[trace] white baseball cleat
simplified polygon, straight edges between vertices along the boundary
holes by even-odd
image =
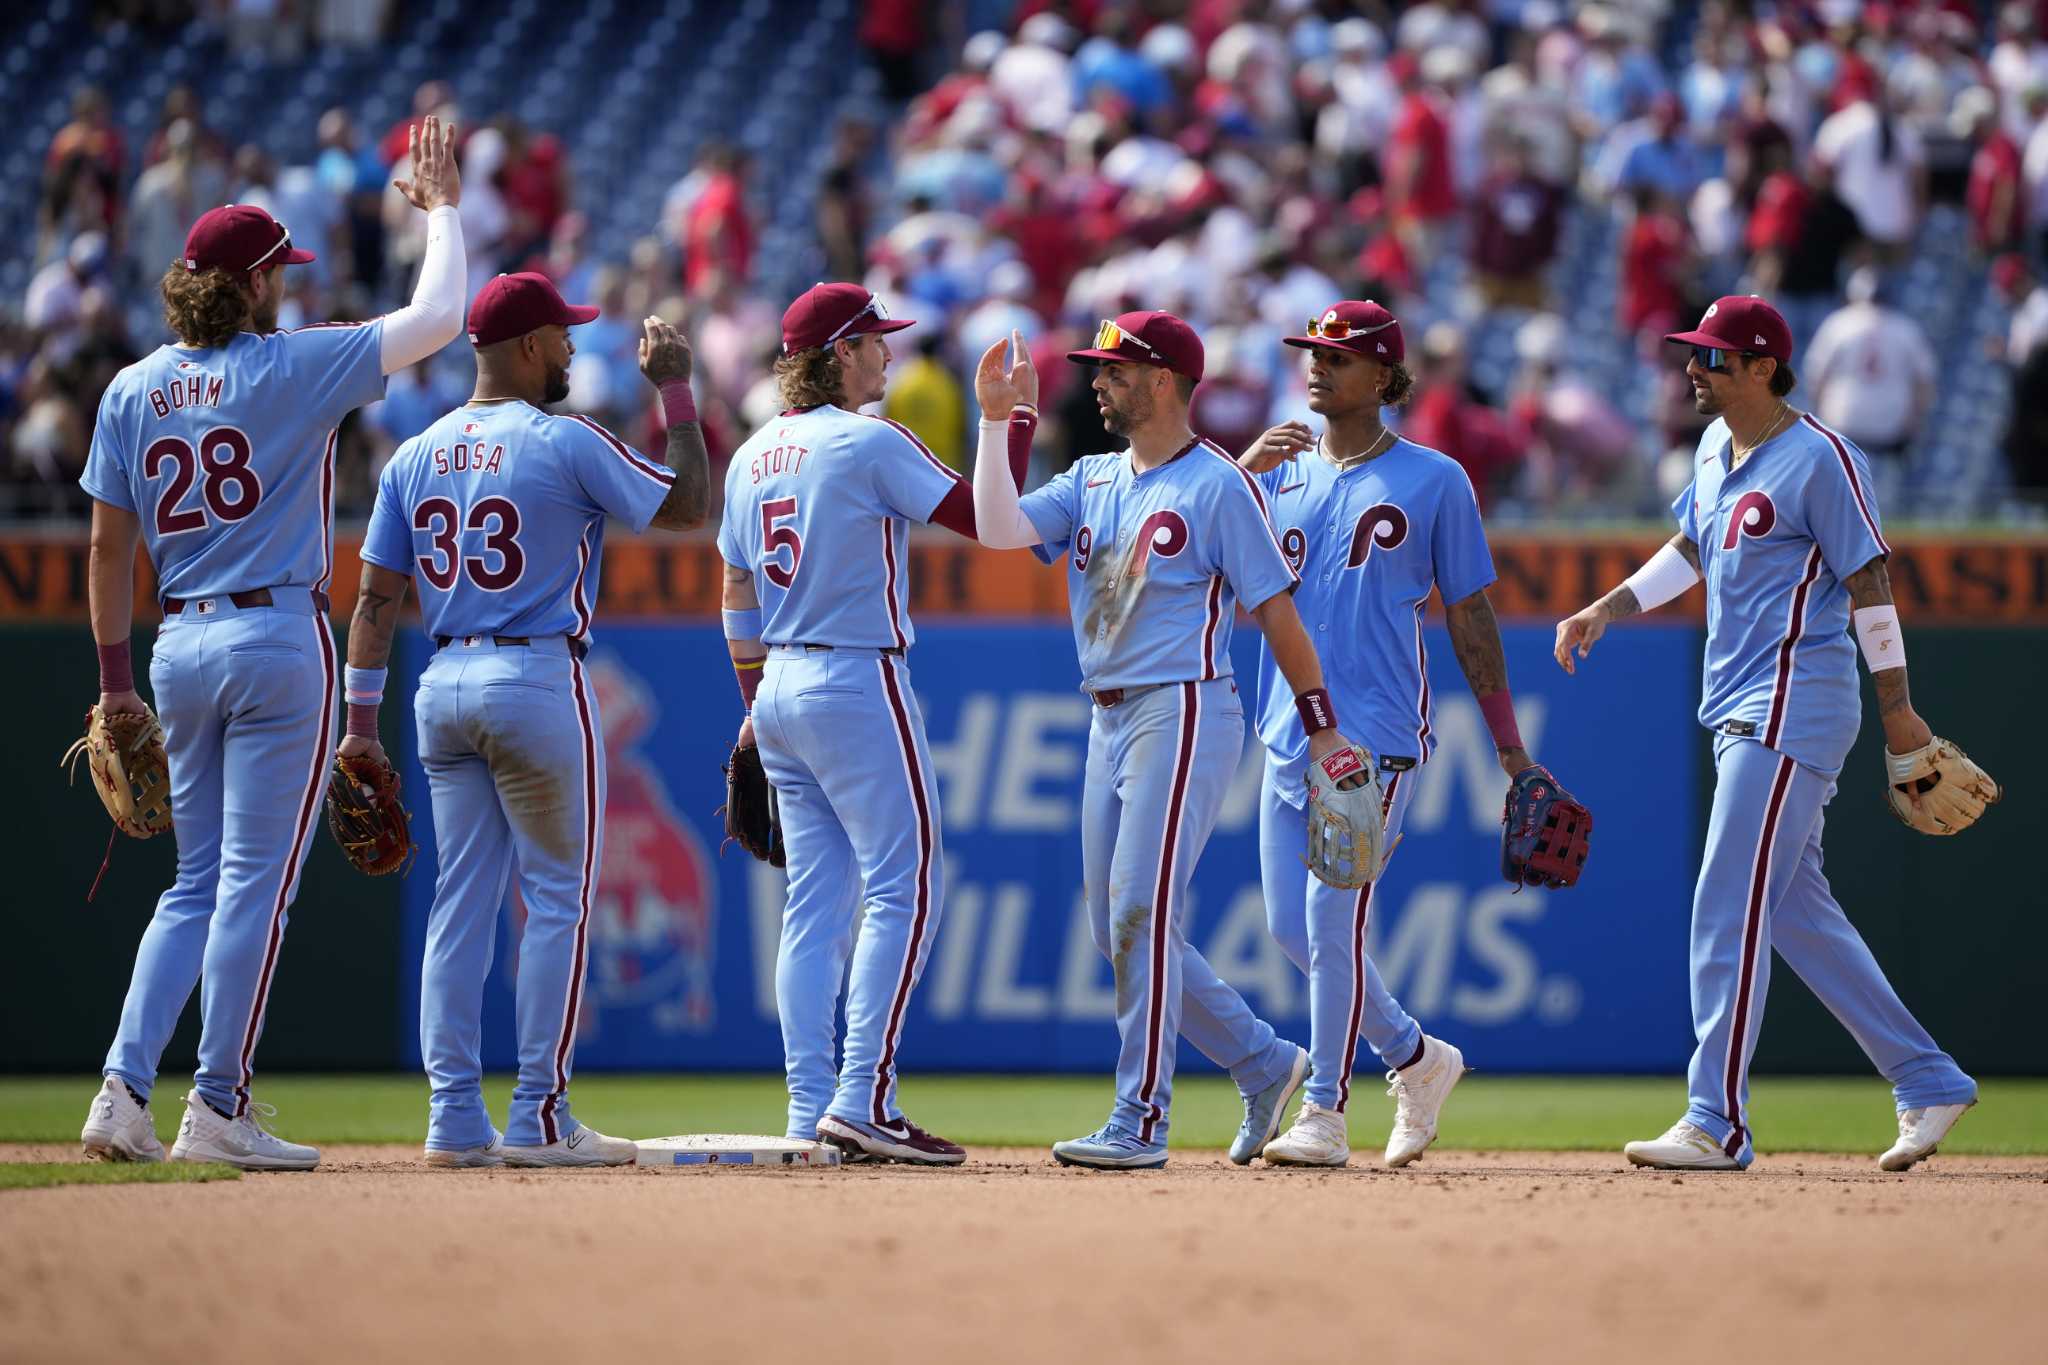
[[[1657,1139],[1633,1141],[1624,1146],[1624,1155],[1634,1165],[1658,1169],[1679,1170],[1740,1170],[1745,1168],[1733,1157],[1728,1155],[1712,1136],[1689,1122],[1682,1120]]]
[[[1386,1074],[1390,1084],[1387,1093],[1398,1101],[1395,1119],[1383,1157],[1385,1166],[1398,1169],[1418,1159],[1437,1138],[1438,1117],[1450,1093],[1465,1072],[1461,1051],[1452,1045],[1425,1035],[1422,1058],[1404,1070],[1391,1070]]]
[[[1904,1110],[1898,1114],[1898,1140],[1879,1159],[1879,1166],[1886,1171],[1904,1171],[1926,1158],[1935,1154],[1939,1145],[1967,1109],[1976,1102],[1942,1105]]]
[[[285,1141],[266,1129],[261,1120],[275,1117],[275,1107],[250,1101],[241,1116],[232,1119],[221,1116],[204,1101],[196,1090],[188,1092],[179,1134],[169,1154],[172,1161],[221,1162],[245,1171],[315,1169],[321,1156],[317,1148]]]
[[[1265,1162],[1275,1165],[1338,1167],[1345,1165],[1350,1154],[1346,1117],[1337,1110],[1324,1108],[1305,1099],[1290,1129],[1266,1144],[1262,1152]]]
[[[164,1150],[154,1130],[152,1111],[148,1105],[138,1103],[122,1080],[108,1075],[92,1103],[81,1136],[82,1150],[89,1159],[114,1162],[159,1162],[164,1160]]]
[[[505,1166],[503,1136],[494,1131],[491,1140],[483,1146],[463,1149],[424,1148],[425,1165],[438,1169],[475,1169]]]
[[[499,1150],[505,1166],[526,1168],[549,1167],[604,1167],[636,1164],[638,1151],[636,1142],[607,1136],[585,1126],[579,1128],[553,1143],[540,1146],[515,1146],[501,1143]]]

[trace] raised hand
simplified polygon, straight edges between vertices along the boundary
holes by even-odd
[[[1237,459],[1240,466],[1250,473],[1261,474],[1292,460],[1301,452],[1313,448],[1316,441],[1315,433],[1303,422],[1290,420],[1268,429]]]
[[[1005,421],[1018,404],[1037,406],[1039,383],[1028,349],[1019,331],[1014,330],[1007,341],[1000,340],[991,345],[980,358],[975,377],[975,391],[985,421]],[[1007,367],[1003,361],[1006,347],[1012,358]]]
[[[428,115],[421,124],[411,125],[408,130],[408,146],[410,161],[410,179],[394,179],[393,184],[408,201],[422,211],[459,204],[461,189],[456,153],[456,131],[452,122],[444,127],[437,116]]]
[[[644,334],[638,345],[639,368],[648,381],[657,387],[672,381],[687,381],[691,378],[694,360],[692,348],[686,335],[659,317],[649,316],[643,322]]]

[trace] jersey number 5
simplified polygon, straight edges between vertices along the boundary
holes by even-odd
[[[795,496],[765,500],[760,507],[763,538],[763,573],[771,582],[786,590],[792,586],[801,561],[802,539],[794,526],[777,524],[795,519],[799,502]],[[785,547],[789,553],[786,569],[776,557]]]
[[[471,506],[465,523],[459,507],[447,497],[429,497],[415,507],[413,527],[429,534],[431,553],[416,556],[421,573],[433,586],[444,591],[451,589],[464,570],[475,585],[488,592],[501,592],[515,585],[523,575],[524,553],[516,538],[521,526],[520,510],[509,499],[491,495]],[[459,532],[463,529],[484,532],[482,555],[459,556]],[[489,556],[496,556],[496,568],[490,564]]]
[[[168,483],[156,502],[154,520],[158,536],[171,536],[205,528],[209,523],[206,510],[181,507],[196,480],[201,482],[201,500],[220,523],[238,522],[254,512],[263,496],[260,481],[249,465],[252,453],[248,437],[236,427],[224,426],[208,430],[199,440],[197,449],[181,438],[167,435],[148,446],[143,458],[143,476],[154,481],[167,463],[172,466]]]

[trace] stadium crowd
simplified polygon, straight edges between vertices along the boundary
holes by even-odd
[[[1778,302],[1799,335],[1800,402],[1862,443],[1891,491],[1910,479],[1942,376],[1931,340],[1895,288],[1937,213],[1967,226],[1969,253],[2011,307],[2010,337],[1995,354],[1954,359],[2011,373],[2004,480],[2023,496],[2048,484],[2048,102],[2048,0],[1985,10],[1961,0],[1561,3],[1557,0],[1149,0],[935,6],[919,0],[867,0],[858,32],[892,99],[879,118],[820,129],[832,149],[814,200],[822,271],[863,281],[919,328],[902,334],[885,407],[956,468],[969,457],[973,358],[1014,327],[1031,337],[1048,387],[1039,459],[1054,466],[1111,445],[1081,376],[1055,358],[1123,308],[1166,307],[1195,322],[1209,351],[1194,422],[1229,449],[1305,409],[1300,369],[1277,339],[1339,297],[1376,297],[1405,319],[1417,388],[1398,425],[1466,466],[1491,514],[1522,518],[1655,515],[1682,477],[1699,426],[1677,369],[1587,366],[1588,336],[1620,339],[1646,356],[1717,294],[1754,289]],[[372,315],[403,298],[421,243],[387,186],[411,118],[435,110],[464,128],[462,212],[474,285],[500,269],[541,269],[605,316],[579,331],[569,404],[647,443],[659,424],[634,366],[635,319],[655,311],[689,330],[714,459],[770,414],[780,297],[757,255],[760,207],[776,176],[724,143],[705,144],[625,260],[591,260],[589,215],[559,133],[454,105],[446,87],[427,85],[407,120],[365,129],[340,107],[320,119],[315,155],[294,166],[207,124],[190,88],[174,89],[148,142],[128,147],[100,91],[82,88],[45,158],[34,282],[0,327],[0,508],[18,517],[73,511],[98,394],[118,367],[164,338],[154,285],[198,211],[223,201],[262,202],[321,260],[295,272],[283,323]],[[338,490],[344,512],[362,513],[380,459],[469,391],[469,349],[459,344],[402,376],[343,432]],[[373,41],[380,5],[364,4],[300,41]],[[1483,343],[1504,338],[1507,364],[1475,364]],[[1655,395],[1624,391],[1638,373],[1662,376]],[[1977,511],[2019,506],[1994,485]],[[1589,240],[1607,257],[1561,268]]]

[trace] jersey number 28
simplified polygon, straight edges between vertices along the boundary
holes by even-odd
[[[477,588],[498,593],[515,585],[523,575],[524,553],[516,539],[522,523],[517,505],[502,496],[483,497],[470,508],[465,521],[456,502],[444,497],[428,497],[416,505],[412,522],[415,530],[428,532],[430,552],[416,556],[420,571],[430,584],[444,591],[453,588],[464,570]],[[459,555],[459,534],[462,529],[484,532],[481,555]]]
[[[196,481],[201,483],[201,501],[220,523],[239,522],[255,511],[263,495],[259,478],[249,466],[252,450],[247,435],[231,425],[213,428],[199,438],[197,449],[180,437],[166,436],[152,443],[143,454],[143,477],[156,480],[166,464],[171,466],[169,480],[158,498],[153,516],[158,536],[177,535],[204,528],[210,523],[205,509],[182,506]]]

